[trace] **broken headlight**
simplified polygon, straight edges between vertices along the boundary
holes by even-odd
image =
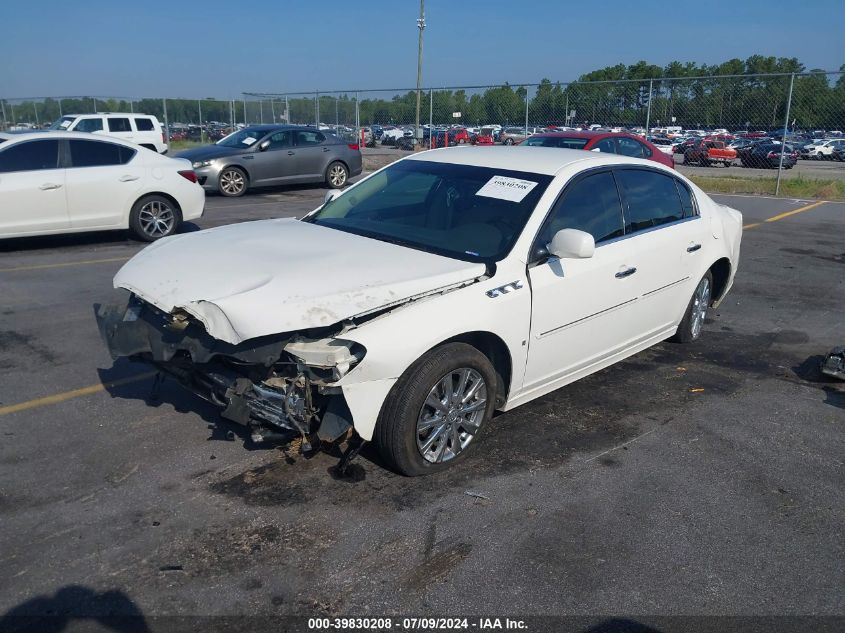
[[[327,383],[336,382],[342,378],[357,364],[362,360],[365,354],[365,348],[359,344],[352,341],[332,338],[318,339],[309,339],[299,338],[286,345],[284,349],[297,363],[299,372],[309,373],[314,381]]]

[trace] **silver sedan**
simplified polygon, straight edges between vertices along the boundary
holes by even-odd
[[[362,158],[358,144],[347,142],[313,127],[268,125],[259,125],[245,128],[229,135],[214,144],[180,152],[175,156],[190,160],[203,189],[232,197],[243,195],[251,187],[306,183],[324,183],[333,188],[343,188],[350,177],[360,174],[362,170]]]

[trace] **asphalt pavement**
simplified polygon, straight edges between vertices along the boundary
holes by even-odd
[[[238,426],[221,420],[215,410],[168,381],[154,400],[146,367],[111,361],[98,335],[91,305],[108,300],[114,272],[142,246],[122,232],[0,241],[0,614],[57,614],[82,619],[106,615],[447,615],[623,615],[633,621],[655,615],[845,615],[845,463],[845,384],[823,380],[816,367],[824,352],[845,342],[845,204],[757,197],[714,196],[743,212],[747,227],[735,287],[721,307],[711,312],[701,341],[689,346],[666,343],[494,419],[469,459],[456,469],[426,478],[403,478],[385,469],[372,450],[362,453],[363,481],[336,481],[329,472],[338,457],[321,454],[307,461],[292,450],[252,445]],[[316,187],[270,189],[238,199],[209,196],[206,215],[188,230],[272,217],[300,216],[319,204],[326,190]]]

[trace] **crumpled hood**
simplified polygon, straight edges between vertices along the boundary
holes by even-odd
[[[485,265],[452,259],[292,219],[281,219],[241,223],[162,239],[140,252],[120,269],[114,279],[115,288],[124,288],[167,313],[179,307],[199,319],[212,337],[234,344],[256,337],[335,324],[347,318],[444,287],[482,277]]]
[[[225,147],[213,144],[182,151],[174,155],[177,158],[183,158],[192,162],[205,160],[209,160],[226,156],[231,156],[241,154],[248,150],[229,147]]]

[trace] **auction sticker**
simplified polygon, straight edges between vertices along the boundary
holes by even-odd
[[[476,193],[476,195],[516,202],[521,202],[524,198],[539,183],[530,181],[503,176],[495,175],[480,189]]]

